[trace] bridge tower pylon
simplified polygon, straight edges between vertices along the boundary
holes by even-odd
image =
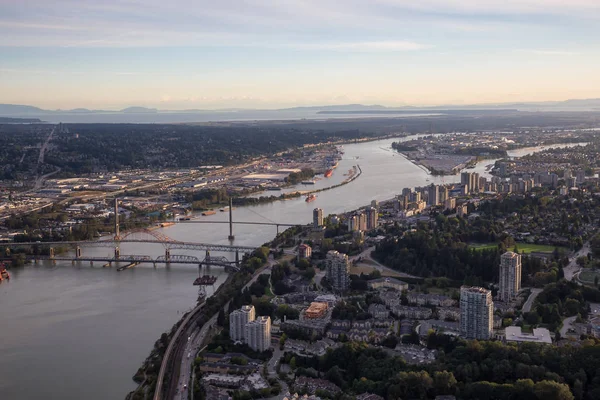
[[[169,263],[171,259],[170,249],[168,248],[166,248],[165,251],[165,261],[166,259],[167,263]]]
[[[121,239],[120,234],[119,215],[118,198],[115,197],[114,202],[115,226],[114,224],[115,235],[114,238],[117,242]]]
[[[233,207],[232,203],[232,199],[230,196],[229,201],[229,234],[228,239],[232,242],[235,238],[233,234],[233,228],[232,213]]]

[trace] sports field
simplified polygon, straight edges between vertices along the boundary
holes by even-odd
[[[524,243],[516,243],[519,253],[523,253],[523,252],[527,254],[532,252],[547,253],[552,253],[556,247],[548,245],[543,245]],[[498,245],[498,243],[475,243],[468,246],[476,250],[495,249]],[[559,247],[559,250],[564,249]],[[513,250],[513,247],[508,250]]]

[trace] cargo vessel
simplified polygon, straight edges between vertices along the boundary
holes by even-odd
[[[311,202],[315,200],[316,200],[316,196],[317,195],[311,194],[307,196],[305,201],[307,202]]]
[[[305,180],[307,181],[302,181],[301,184],[308,185],[314,185],[315,183],[315,181],[313,180]]]
[[[331,176],[333,172],[333,169],[329,169],[324,173],[324,177],[327,178]]]
[[[203,217],[204,216],[215,215],[216,213],[217,212],[213,210],[210,210],[202,212]]]

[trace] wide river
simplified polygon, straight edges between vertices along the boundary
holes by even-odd
[[[191,284],[198,273],[197,267],[190,265],[173,265],[169,268],[144,265],[120,272],[97,265],[64,263],[53,266],[48,263],[11,270],[12,280],[0,284],[0,398],[14,400],[43,398],[100,400],[121,399],[135,387],[131,377],[151,350],[153,343],[181,317],[181,313],[195,305],[198,289]],[[328,186],[343,181],[349,169],[358,164],[363,174],[351,183],[332,190],[321,192],[315,201],[307,204],[302,198],[234,209],[234,221],[274,221],[282,223],[309,223],[312,218],[312,208],[321,207],[326,214],[343,212],[369,204],[372,199],[383,200],[391,198],[405,187],[423,186],[430,183],[459,182],[458,176],[433,177],[392,150],[392,139],[343,146],[344,155],[333,175],[316,183],[311,189]],[[224,224],[179,224],[161,230],[174,239],[196,242],[228,244],[228,226]],[[273,226],[236,225],[234,229],[235,244],[257,246],[272,239],[277,231]],[[122,254],[147,254],[156,257],[165,251],[160,245],[122,245]],[[89,255],[109,255],[111,249],[83,249]],[[486,177],[486,168],[493,160],[480,162],[474,170]],[[226,277],[222,269],[213,267],[210,272],[219,276],[217,287]],[[202,219],[223,221],[228,218],[225,212]],[[193,252],[173,251],[173,254],[194,254]],[[520,155],[525,154],[531,150],[519,150]],[[304,191],[310,187],[299,185]]]

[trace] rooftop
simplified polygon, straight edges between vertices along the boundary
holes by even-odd
[[[507,341],[523,342],[532,342],[552,344],[552,341],[549,330],[545,328],[534,328],[532,333],[522,333],[521,327],[515,326],[510,326],[505,328],[505,335]]]

